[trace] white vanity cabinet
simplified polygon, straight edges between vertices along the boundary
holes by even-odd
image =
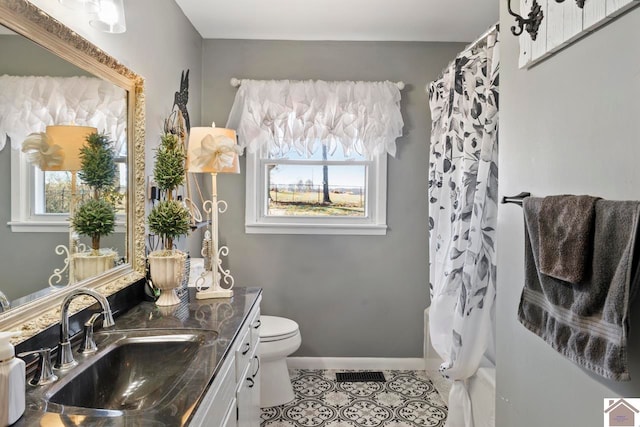
[[[260,425],[260,364],[258,355],[260,318],[260,297],[256,302],[248,315],[231,345],[222,366],[195,413],[189,425],[196,427],[256,427]]]

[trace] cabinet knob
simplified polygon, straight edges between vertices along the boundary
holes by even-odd
[[[259,319],[253,324],[253,328],[256,329],[258,329],[261,325],[261,320]]]

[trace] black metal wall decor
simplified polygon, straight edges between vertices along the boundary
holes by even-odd
[[[519,36],[526,30],[534,41],[536,40],[541,23],[544,18],[544,14],[541,5],[535,0],[533,0],[532,6],[526,18],[513,11],[511,5],[511,0],[507,0],[508,4],[508,13],[515,18],[517,25],[511,26],[512,35]],[[576,3],[579,8],[584,8],[585,0],[576,0]],[[554,0],[558,3],[562,3],[566,0]]]
[[[189,69],[187,69],[185,74],[184,70],[181,75],[180,86],[180,90],[177,92],[175,92],[174,99],[174,107],[178,108],[182,114],[185,121],[186,132],[190,132],[190,120],[187,108],[188,99],[189,81]]]

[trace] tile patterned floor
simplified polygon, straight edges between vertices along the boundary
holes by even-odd
[[[294,401],[288,404],[263,410],[261,427],[419,427],[443,427],[447,416],[447,408],[425,371],[383,371],[387,381],[383,383],[370,382],[360,383],[337,383],[335,377],[336,370],[291,370],[290,373],[296,397]]]

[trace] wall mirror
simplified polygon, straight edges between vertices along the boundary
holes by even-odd
[[[144,108],[143,79],[95,46],[25,0],[0,0],[0,100],[0,132],[0,199],[0,288],[11,304],[0,313],[0,327],[22,327],[37,315],[43,323],[43,314],[56,308],[65,295],[78,286],[98,288],[104,293],[110,294],[142,278],[144,271]],[[44,132],[47,125],[87,125],[107,134],[114,144],[117,175],[115,190],[121,194],[117,207],[116,227],[113,233],[103,238],[100,246],[115,249],[117,256],[104,273],[89,273],[83,277],[68,271],[69,256],[60,247],[90,245],[91,238],[84,236],[72,240],[68,231],[71,171],[45,171],[28,162],[21,149],[24,138],[32,132]],[[82,182],[78,179],[77,204],[82,203]],[[23,97],[28,102],[16,102]]]

